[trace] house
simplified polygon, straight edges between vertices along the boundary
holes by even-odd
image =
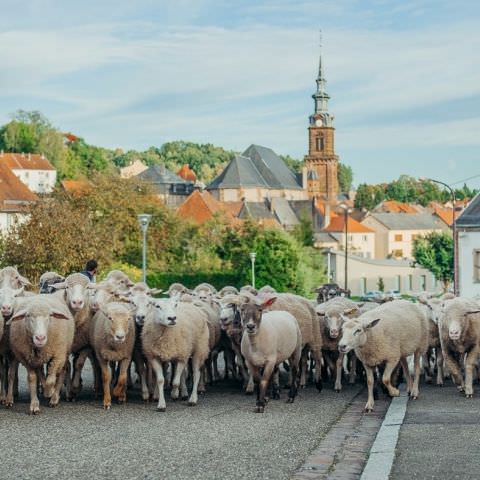
[[[398,290],[403,294],[418,294],[425,291],[432,292],[441,292],[442,286],[428,270],[412,266],[412,262],[408,260],[384,259],[368,259],[352,254],[348,256],[348,286],[353,296],[360,296],[371,290],[379,290],[380,278],[384,285],[384,291],[393,290]],[[343,288],[345,281],[345,255],[343,251],[327,250],[327,270],[329,274],[329,280],[338,284]]]
[[[373,212],[378,213],[403,213],[412,214],[421,213],[422,209],[418,206],[407,203],[400,202],[395,200],[384,200],[373,209]]]
[[[234,216],[229,208],[224,204],[215,199],[209,192],[205,191],[195,190],[188,197],[180,206],[177,210],[177,215],[184,219],[190,220],[198,224],[202,224],[208,221],[212,220],[216,217],[222,218],[229,223],[239,223],[239,220]]]
[[[244,201],[239,213],[238,217],[243,220],[249,219],[254,220],[259,224],[264,226],[271,227],[281,227],[281,225],[276,217],[274,212],[270,209],[268,204],[264,201],[260,202],[250,202]]]
[[[302,184],[302,180],[295,175],[275,152],[269,148],[252,144],[240,155],[235,156],[228,164],[219,176],[214,179],[206,188],[214,197],[223,202],[231,202],[244,200],[248,202],[262,202],[267,198],[275,198],[280,197],[290,200],[308,200],[308,195]]]
[[[189,164],[185,164],[177,171],[177,175],[187,181],[196,183],[197,177],[194,171],[190,169]]]
[[[33,202],[37,201],[38,197],[23,183],[18,178],[10,169],[5,162],[0,162],[0,233],[6,234],[16,221],[23,221],[26,217],[25,208]]]
[[[130,178],[138,175],[144,171],[148,168],[145,164],[138,159],[137,159],[129,165],[120,169],[120,174],[121,178]]]
[[[55,169],[43,154],[19,153],[4,153],[3,150],[0,154],[0,163],[5,165],[10,168],[13,173],[33,192],[38,193],[50,193],[53,189],[56,183],[57,173]]]
[[[375,258],[375,231],[352,218],[348,215],[347,220],[348,250],[358,256],[366,258]],[[336,241],[336,248],[340,250],[344,248],[345,244],[345,238],[346,228],[344,215],[332,213],[328,224],[315,235],[315,247],[324,249],[332,247],[332,241]]]
[[[390,257],[412,259],[413,241],[419,236],[423,236],[435,231],[437,232],[448,231],[448,226],[442,221],[429,213],[418,213],[414,214],[400,213],[375,213],[371,212],[363,219],[362,224],[368,227],[376,232],[375,245],[375,259],[384,259]]]
[[[176,207],[183,203],[186,199],[193,191],[194,187],[194,183],[185,180],[167,169],[164,164],[154,165],[146,169],[137,175],[135,177],[152,185],[158,195],[167,206]]]
[[[480,297],[480,195],[478,193],[456,221],[458,253],[457,261],[458,269],[457,276],[460,295],[470,297]]]

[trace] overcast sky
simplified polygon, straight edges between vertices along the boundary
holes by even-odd
[[[179,139],[213,143],[229,149],[242,150],[252,143],[269,146],[279,153],[301,158],[306,154],[308,117],[312,112],[318,59],[319,29],[323,30],[323,54],[330,105],[336,124],[336,149],[342,161],[354,168],[355,183],[389,181],[403,173],[418,176],[432,176],[451,183],[480,173],[480,2],[476,0],[314,0],[310,1],[294,0],[101,0],[0,0],[0,123],[6,122],[16,109],[41,110],[57,127],[84,137],[87,142],[101,146],[142,149]],[[480,187],[480,178],[469,183]]]

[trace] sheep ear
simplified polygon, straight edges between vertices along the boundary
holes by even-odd
[[[375,319],[365,326],[366,330],[367,329],[373,328],[376,324],[377,325],[380,320],[381,319]]]
[[[358,310],[359,309],[360,309],[365,306],[365,302],[360,302],[362,303],[357,303]]]
[[[480,313],[480,310],[476,310],[474,311],[469,311],[464,314],[467,315],[468,315]]]
[[[271,306],[277,299],[277,297],[276,296],[272,296],[263,301],[263,303],[261,303],[261,307],[264,308]]]
[[[24,319],[27,313],[27,311],[25,310],[21,310],[17,312],[6,322],[6,325],[10,325],[13,321],[22,320]]]
[[[53,310],[50,314],[51,317],[53,318],[60,319],[64,319],[68,320],[70,318],[67,316],[62,312],[58,310]]]
[[[152,288],[151,289],[150,288],[148,292],[151,296],[152,295],[163,293],[163,290],[161,289],[156,288]]]
[[[51,285],[55,290],[57,290],[66,289],[67,285],[66,282],[60,282],[62,283],[58,283]]]
[[[349,316],[354,314],[358,312],[358,308],[356,307],[355,307],[348,309],[344,310],[343,314],[346,316]]]
[[[13,296],[16,297],[20,295],[24,292],[25,286],[23,286],[18,289],[14,291]]]
[[[30,281],[26,278],[21,275],[20,274],[18,278],[20,282],[23,286],[30,286],[32,285]]]

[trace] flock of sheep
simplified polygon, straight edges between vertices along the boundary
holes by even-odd
[[[397,384],[402,373],[411,397],[415,400],[419,394],[419,382],[422,371],[429,382],[435,374],[439,386],[448,374],[468,399],[473,395],[472,382],[480,346],[480,304],[473,300],[445,295],[439,298],[420,297],[418,302],[396,300],[380,304],[360,304],[344,297],[336,297],[320,304],[294,294],[276,292],[268,286],[256,291],[251,285],[238,290],[233,287],[225,287],[219,291],[209,284],[201,284],[191,291],[180,284],[171,285],[165,298],[154,298],[161,292],[141,283],[134,284],[122,271],[112,270],[101,283],[92,283],[82,273],[74,273],[65,278],[54,272],[48,272],[41,276],[39,294],[25,290],[32,284],[13,267],[4,267],[0,273],[0,402],[10,408],[18,392],[18,367],[20,363],[26,368],[30,397],[30,414],[37,414],[40,410],[39,393],[53,407],[58,405],[63,388],[67,400],[74,400],[82,390],[82,371],[87,357],[93,365],[95,394],[103,393],[103,407],[110,410],[113,396],[120,404],[126,401],[128,387],[133,387],[133,371],[139,381],[143,401],[158,400],[157,410],[166,411],[165,386],[169,386],[172,399],[182,398],[195,405],[208,384],[220,379],[217,363],[218,355],[223,352],[225,374],[242,382],[246,393],[253,393],[256,387],[256,412],[263,412],[269,398],[278,399],[280,395],[280,366],[288,372],[288,402],[293,402],[299,389],[312,380],[320,392],[324,381],[332,381],[335,391],[341,391],[344,376],[352,384],[365,373],[368,389],[367,411],[374,409],[375,381],[379,375],[389,396],[399,396]],[[407,361],[413,355],[413,380]]]

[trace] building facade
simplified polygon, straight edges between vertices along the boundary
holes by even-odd
[[[324,76],[322,65],[322,57],[320,54],[318,75],[316,81],[317,87],[316,92],[311,96],[314,100],[314,113],[310,116],[308,132],[309,138],[309,145],[308,154],[304,158],[303,183],[306,188],[310,198],[317,198],[333,202],[335,201],[339,192],[338,180],[337,176],[338,172],[338,157],[335,153],[334,139],[335,141],[334,117],[328,112],[328,101],[330,97],[326,91],[326,80]]]
[[[461,296],[480,298],[480,194],[477,194],[462,214],[456,221],[457,232],[458,258],[457,262],[458,268],[457,278],[458,280],[459,292]]]

